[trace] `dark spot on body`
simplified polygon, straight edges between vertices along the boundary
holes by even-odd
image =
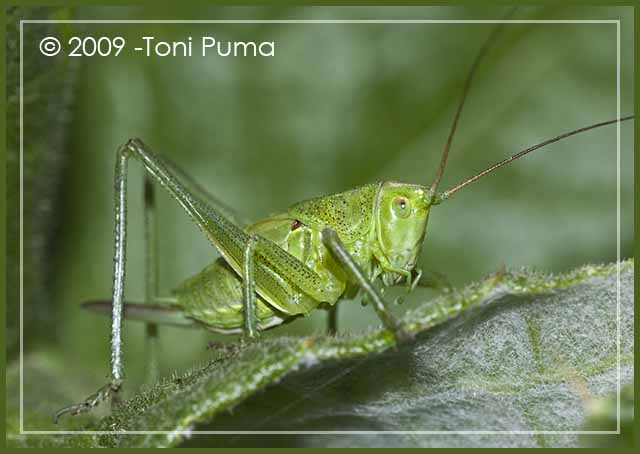
[[[304,224],[300,221],[295,219],[291,225],[291,231],[293,231],[303,226]]]

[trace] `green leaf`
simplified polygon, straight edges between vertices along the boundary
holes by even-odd
[[[526,271],[501,272],[465,289],[438,297],[405,314],[404,319],[417,340],[398,348],[389,332],[381,329],[336,338],[320,337],[267,339],[224,354],[202,366],[167,379],[130,399],[96,426],[101,430],[158,430],[169,434],[129,435],[100,435],[91,441],[103,446],[174,446],[186,440],[183,431],[205,430],[281,430],[470,431],[578,431],[584,423],[587,400],[616,390],[616,322],[617,318],[616,265],[584,267],[565,275],[555,276]],[[294,441],[300,445],[377,445],[389,443],[406,446],[470,445],[577,446],[577,435],[399,435],[380,435],[298,435]],[[622,382],[627,383],[632,380],[633,266],[629,261],[622,263],[620,313]],[[207,439],[193,436],[186,444],[244,444],[248,437],[214,436]],[[262,441],[281,444],[285,440],[271,435]]]

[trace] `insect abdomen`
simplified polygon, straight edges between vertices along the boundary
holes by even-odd
[[[202,323],[212,330],[224,333],[237,333],[242,331],[243,322],[242,282],[236,274],[223,258],[220,258],[196,275],[190,278],[180,285],[175,291],[177,303],[188,316]],[[281,324],[287,316],[278,313],[259,296],[256,300],[256,313],[258,321],[258,329],[263,330]]]

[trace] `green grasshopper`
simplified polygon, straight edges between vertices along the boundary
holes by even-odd
[[[121,326],[123,315],[148,322],[151,330],[159,323],[187,326],[201,326],[216,332],[228,334],[242,333],[248,339],[256,338],[259,332],[309,314],[317,308],[329,309],[329,332],[336,331],[336,303],[360,292],[373,307],[383,324],[400,342],[411,338],[400,322],[393,316],[381,294],[384,288],[404,283],[409,292],[419,284],[422,272],[416,265],[425,236],[431,208],[443,202],[466,186],[533,151],[581,132],[632,119],[633,115],[602,122],[565,133],[532,146],[494,164],[481,172],[442,192],[438,191],[446,165],[450,147],[467,94],[478,64],[495,34],[494,32],[477,55],[468,74],[434,182],[428,186],[391,181],[368,184],[343,192],[296,203],[280,214],[271,216],[249,225],[242,225],[228,208],[207,193],[173,163],[155,152],[140,139],[132,139],[117,150],[115,173],[115,248],[112,301],[88,303],[90,308],[111,311],[111,375],[108,383],[83,402],[65,407],[56,413],[55,420],[66,413],[77,414],[88,411],[119,392],[123,382]],[[181,206],[221,255],[216,261],[178,286],[171,298],[158,298],[155,277],[156,270],[152,224],[155,210],[153,183],[159,184]],[[131,158],[141,163],[145,171],[145,206],[147,254],[146,261],[147,275],[146,304],[124,303],[127,220],[127,166]]]

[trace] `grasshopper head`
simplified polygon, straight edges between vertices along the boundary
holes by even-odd
[[[425,234],[429,212],[432,202],[428,189],[420,185],[406,184],[394,182],[386,182],[382,186],[378,195],[375,213],[377,244],[374,249],[374,253],[383,273],[383,281],[388,285],[399,282],[403,277],[409,278],[419,256]]]

